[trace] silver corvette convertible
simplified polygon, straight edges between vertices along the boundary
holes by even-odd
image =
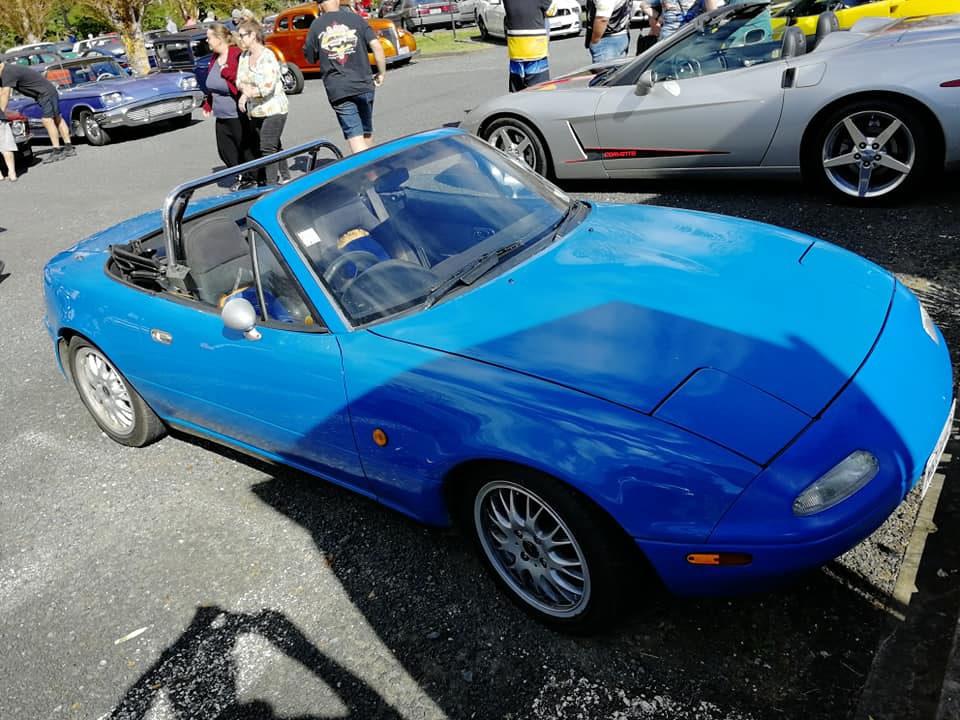
[[[960,164],[960,15],[905,19],[865,18],[848,31],[832,31],[829,14],[814,39],[806,39],[798,27],[787,27],[782,38],[774,41],[766,2],[727,5],[684,26],[677,34],[640,55],[614,65],[595,65],[528,90],[492,99],[469,112],[462,126],[542,173],[559,179],[645,178],[697,174],[787,174],[801,171],[806,179],[852,201],[866,203],[891,199],[907,193],[942,170]]]

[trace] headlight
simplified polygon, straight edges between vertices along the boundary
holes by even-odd
[[[939,336],[935,325],[922,303],[920,305],[919,304],[922,324],[925,331],[934,342],[939,345]]]
[[[198,88],[198,83],[196,77],[192,76],[185,76],[180,79],[179,84],[180,89],[185,90],[190,90]]]
[[[106,94],[102,95],[101,98],[106,105],[115,105],[123,102],[123,96],[121,92],[113,92]]]
[[[10,123],[10,127],[12,132],[15,136],[22,136],[26,134],[26,127],[24,122],[20,120],[15,120]]]
[[[793,503],[794,515],[805,516],[823,511],[839,503],[852,495],[870,481],[879,471],[879,463],[876,457],[868,451],[859,450],[852,453],[809,486],[797,496]]]

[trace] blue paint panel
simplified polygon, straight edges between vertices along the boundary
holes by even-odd
[[[765,464],[804,428],[810,420],[808,416],[761,390],[717,370],[707,368],[699,370],[676,391],[655,413],[656,417],[712,440],[760,464]]]
[[[342,338],[347,391],[359,450],[372,490],[384,502],[434,524],[445,523],[440,484],[453,467],[477,458],[512,461],[547,472],[594,499],[632,535],[704,542],[715,523],[760,468],[710,442],[636,412],[572,390],[489,365],[359,332]],[[375,445],[371,435],[379,427],[390,439],[386,448]]]

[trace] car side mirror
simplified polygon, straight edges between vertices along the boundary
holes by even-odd
[[[654,80],[652,70],[647,70],[641,74],[636,83],[635,94],[638,96],[644,96],[648,94],[654,85]]]
[[[254,341],[261,339],[262,335],[256,328],[257,313],[252,304],[243,297],[229,299],[224,305],[221,312],[221,318],[225,326],[243,333],[244,337],[249,340]]]

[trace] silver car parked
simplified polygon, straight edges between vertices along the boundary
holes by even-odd
[[[721,7],[690,22],[670,39],[657,44],[638,57],[611,64],[599,64],[522,92],[491,99],[469,113],[463,126],[542,173],[559,178],[654,178],[696,173],[720,176],[735,174],[772,175],[802,172],[804,177],[840,197],[862,204],[889,200],[909,192],[937,172],[960,163],[960,15],[902,19],[864,18],[849,31],[832,31],[829,12],[809,44],[799,27],[787,27],[781,39],[774,39],[766,3],[752,2]]]

